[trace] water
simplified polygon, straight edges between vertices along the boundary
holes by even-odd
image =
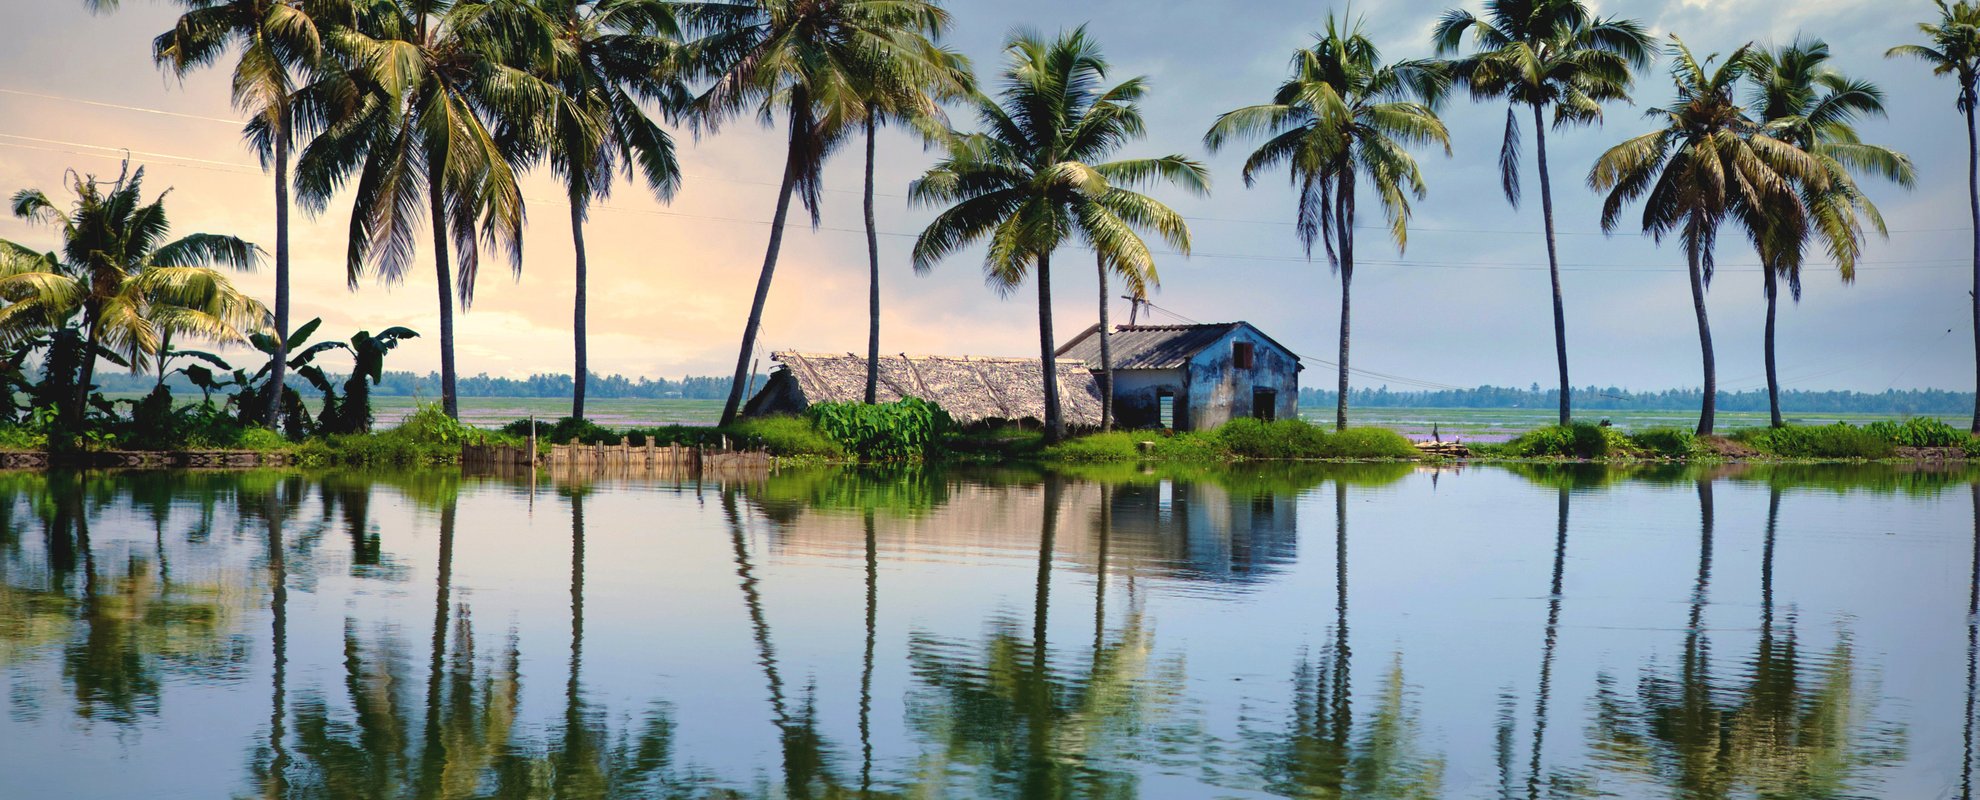
[[[1980,496],[1964,476],[1875,467],[1625,471],[1477,468],[1439,472],[1390,465],[1211,470],[796,472],[730,487],[612,479],[522,481],[431,473],[0,474],[0,798],[427,797],[1454,797],[1968,797],[1976,643],[1971,620]]]

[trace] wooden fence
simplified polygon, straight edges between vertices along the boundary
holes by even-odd
[[[775,466],[775,458],[765,451],[746,451],[678,445],[656,446],[650,441],[644,445],[552,445],[547,454],[538,455],[528,447],[466,445],[461,452],[462,468],[495,469],[526,467],[625,469],[684,475],[746,475],[767,472]]]

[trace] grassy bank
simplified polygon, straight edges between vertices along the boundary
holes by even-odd
[[[1824,425],[1737,428],[1722,436],[1699,437],[1684,428],[1658,427],[1627,433],[1610,426],[1582,423],[1533,429],[1505,443],[1473,445],[1474,453],[1485,458],[1616,460],[1793,460],[1848,461],[1914,458],[1927,454],[1942,458],[1980,458],[1980,440],[1938,419],[1913,418],[1901,421],[1880,420],[1860,426],[1840,422]]]

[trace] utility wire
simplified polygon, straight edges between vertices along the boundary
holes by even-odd
[[[243,120],[206,116],[131,105],[110,103],[67,96],[0,88],[0,93],[121,110],[235,125],[247,124]],[[1418,227],[1411,227],[1411,232],[1468,235],[1529,235],[1539,232],[1528,230]],[[1197,222],[1212,222],[1291,227],[1297,223],[1285,221],[1186,215],[1185,220]],[[757,186],[778,187],[779,183],[766,180],[754,180],[697,173],[684,173],[682,177],[694,180],[710,180]],[[1892,229],[1887,233],[1900,234],[1967,232],[1967,228],[1936,228],[1932,229]],[[1595,231],[1556,231],[1556,235],[1610,237],[1610,233]],[[1387,225],[1356,226],[1357,230],[1388,232]],[[874,196],[905,200],[907,195],[877,192]],[[829,193],[860,194],[863,190],[828,189]]]
[[[235,174],[260,174],[261,168],[255,164],[222,161],[150,151],[131,151],[99,145],[0,133],[0,140],[13,139],[34,144],[0,141],[0,146],[43,152],[57,152],[108,159],[121,159],[124,153],[163,159],[187,168]],[[1511,262],[1462,262],[1413,259],[1358,259],[1358,264],[1404,268],[1522,272],[1546,271],[1546,265]],[[591,209],[611,212],[765,226],[772,224],[767,220],[662,210],[621,207],[608,203],[596,203]],[[1166,250],[1150,250],[1151,255],[1205,260],[1297,264],[1315,263],[1308,257],[1228,253],[1184,253]],[[1860,261],[1858,271],[1893,271],[1965,269],[1961,259]],[[1686,268],[1641,264],[1609,265],[1573,262],[1561,265],[1562,272],[1643,273],[1683,273]],[[1722,264],[1715,271],[1731,273],[1759,273],[1759,263]],[[820,225],[812,230],[865,236],[864,229]],[[563,198],[529,196],[524,199],[539,204],[567,204]],[[878,235],[896,238],[916,238],[918,234],[879,230]],[[1090,248],[1069,244],[1068,250],[1091,252]]]

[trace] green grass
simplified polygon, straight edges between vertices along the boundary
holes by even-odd
[[[1300,420],[1267,422],[1240,418],[1213,431],[1200,433],[1114,432],[1081,436],[1046,449],[1043,455],[1049,460],[1073,463],[1093,463],[1139,461],[1211,462],[1236,460],[1411,459],[1419,454],[1403,435],[1377,428],[1354,428],[1334,433]]]
[[[1892,441],[1870,430],[1839,422],[1831,425],[1746,428],[1733,431],[1728,437],[1771,455],[1786,458],[1809,459],[1879,459],[1893,456],[1896,446]]]

